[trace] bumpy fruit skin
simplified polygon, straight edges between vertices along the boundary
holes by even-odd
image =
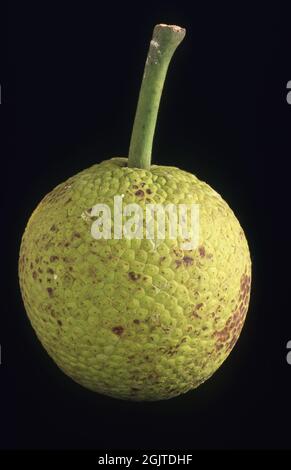
[[[60,184],[42,200],[30,218],[22,240],[19,264],[20,285],[25,306],[32,325],[45,349],[61,369],[75,381],[94,391],[114,397],[132,400],[157,400],[171,398],[196,387],[212,375],[226,358],[237,341],[243,325],[249,302],[251,267],[248,245],[240,224],[227,204],[213,189],[193,175],[173,167],[152,166],[150,171],[128,168],[126,159],[116,158],[95,165]],[[149,240],[145,239],[97,240],[91,236],[90,208],[98,203],[106,203],[113,208],[113,195],[124,195],[123,203],[200,203],[200,240],[198,249],[182,252],[176,240]]]

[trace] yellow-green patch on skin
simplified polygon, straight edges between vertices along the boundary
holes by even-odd
[[[212,375],[227,357],[239,336],[249,304],[251,264],[248,246],[242,229],[230,208],[214,190],[191,174],[176,168],[152,165],[150,171],[128,168],[126,159],[116,158],[92,166],[59,185],[42,200],[30,218],[22,240],[19,264],[20,285],[26,310],[33,327],[46,350],[62,370],[79,383],[92,390],[118,398],[134,400],[157,400],[173,397],[196,387]],[[200,207],[200,238],[198,250],[182,251],[175,240],[116,240],[95,240],[91,235],[90,209],[96,204],[105,202],[113,209],[113,195],[123,195],[123,205],[130,202],[157,203],[198,203]]]

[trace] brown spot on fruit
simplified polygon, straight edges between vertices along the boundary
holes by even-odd
[[[227,326],[222,329],[223,330],[217,331],[216,330],[215,335],[219,340],[219,342],[225,342],[229,337],[229,328]]]
[[[171,357],[179,352],[178,351],[179,346],[178,345],[176,346],[171,347],[167,349],[166,349],[165,353],[166,355]]]
[[[135,184],[131,187],[133,187],[133,189],[138,189],[138,185]]]
[[[140,189],[136,191],[135,194],[135,195],[139,197],[143,197],[144,195],[144,191]]]
[[[175,261],[176,267],[177,268],[179,268],[181,266],[182,262],[182,260],[177,260]]]
[[[163,262],[166,258],[167,257],[164,256],[160,257],[160,262]]]
[[[187,266],[189,266],[193,265],[193,258],[192,258],[188,256],[184,256],[183,259],[183,263]]]
[[[140,324],[140,320],[139,319],[135,319],[134,318],[133,323],[138,324]]]
[[[121,336],[123,334],[124,330],[125,329],[121,326],[117,326],[112,328],[112,332],[118,336]]]
[[[194,318],[196,318],[201,319],[201,318],[200,314],[199,316],[196,310],[193,311],[191,316]]]
[[[204,304],[200,303],[196,305],[194,310],[193,311],[191,316],[195,318],[201,318],[201,317],[198,313],[199,310],[203,305]]]
[[[62,326],[62,321],[61,320],[57,320],[58,325],[61,326]]]
[[[51,255],[53,256],[50,256],[50,261],[53,262],[57,261],[59,258],[59,257],[55,255]]]
[[[53,269],[49,268],[47,269],[47,273],[51,274],[55,274],[54,273]]]
[[[50,287],[48,287],[47,290],[49,296],[52,297],[53,295],[53,289]]]
[[[240,287],[240,294],[238,303],[235,308],[231,315],[228,319],[223,329],[214,333],[214,335],[217,339],[216,348],[218,350],[222,348],[218,348],[219,344],[226,344],[226,351],[229,352],[233,347],[238,339],[243,326],[247,310],[250,288],[250,276],[243,274],[241,278]],[[242,303],[241,297],[245,300]]]
[[[233,348],[239,336],[240,332],[241,331],[237,332],[236,332],[227,346],[226,350],[229,351]]]
[[[204,247],[202,246],[201,246],[198,248],[199,254],[203,259],[205,256],[206,252]]]
[[[240,289],[240,295],[241,295],[243,299],[248,296],[250,289],[250,276],[246,275],[248,274],[243,274],[241,278]]]
[[[81,236],[79,232],[74,232],[73,237],[76,238],[80,238]]]
[[[37,274],[35,270],[33,273],[33,279],[37,279]]]
[[[139,280],[141,276],[140,274],[132,272],[129,272],[128,275],[129,279],[135,281]]]
[[[54,232],[56,231],[56,226],[54,223],[50,228],[51,231]]]
[[[146,191],[147,194],[152,194],[152,192],[150,188],[147,188]]]

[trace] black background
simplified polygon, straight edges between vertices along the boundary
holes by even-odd
[[[18,11],[7,31],[0,80],[2,86],[1,123],[1,185],[2,289],[0,342],[2,347],[0,448],[43,449],[127,449],[290,448],[291,404],[291,369],[286,360],[286,344],[291,338],[291,317],[288,296],[290,290],[289,245],[289,175],[291,107],[286,100],[286,84],[291,78],[290,49],[290,21],[283,3],[219,2],[144,1],[140,2],[116,1],[85,7],[83,3],[63,9],[42,6]],[[54,364],[38,342],[29,324],[22,303],[17,280],[17,260],[21,236],[29,216],[41,198],[56,185],[82,169],[113,156],[126,156],[144,63],[153,26],[161,22],[186,26],[187,34],[171,64],[162,99],[153,153],[154,163],[179,166],[205,180],[223,196],[239,218],[249,241],[253,263],[253,283],[250,309],[240,340],[231,355],[215,375],[196,390],[173,400],[153,403],[131,403],[112,399],[89,392],[67,378]]]

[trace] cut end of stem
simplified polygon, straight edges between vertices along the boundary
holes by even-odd
[[[158,31],[167,29],[172,34],[177,35],[177,33],[180,37],[180,43],[184,37],[185,37],[186,32],[186,29],[176,25],[169,25],[161,23],[162,24],[157,24],[154,29],[153,36]]]
[[[138,168],[149,169],[151,164],[151,157],[153,140],[160,100],[168,67],[171,59],[177,47],[183,39],[186,33],[184,28],[174,25],[159,24],[155,26],[146,61],[133,128],[130,145],[128,161],[128,166]]]

